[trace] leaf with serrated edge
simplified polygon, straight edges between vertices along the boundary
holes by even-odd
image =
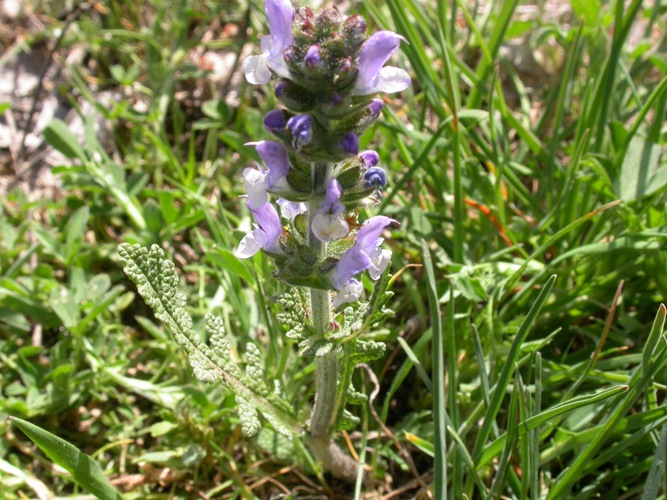
[[[178,278],[173,263],[164,259],[164,251],[155,244],[149,250],[139,245],[120,244],[119,253],[126,274],[135,284],[140,294],[151,308],[158,319],[163,322],[178,344],[186,350],[195,375],[199,380],[211,382],[221,381],[239,397],[258,410],[271,422],[276,422],[276,430],[299,434],[304,430],[287,402],[281,400],[274,394],[263,395],[254,391],[248,382],[247,378],[230,358],[228,344],[224,338],[223,321],[211,315],[206,317],[207,328],[211,336],[211,346],[204,344],[192,327],[192,320],[185,310],[186,300],[184,295],[178,293]]]

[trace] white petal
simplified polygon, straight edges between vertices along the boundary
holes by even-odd
[[[308,208],[306,204],[302,202],[291,202],[282,198],[277,200],[278,205],[280,206],[281,212],[282,217],[289,220],[293,220],[299,215],[306,212]]]
[[[255,85],[268,83],[271,77],[271,72],[267,64],[267,55],[265,54],[247,56],[243,63],[243,66],[246,78],[248,82]]]
[[[268,201],[268,197],[265,183],[266,173],[249,167],[243,170],[243,182],[248,196],[249,208],[254,210],[260,207]]]
[[[387,268],[391,260],[392,252],[389,250],[383,250],[377,257],[373,258],[372,265],[368,270],[370,275],[373,280],[378,280]]]
[[[363,291],[363,285],[358,281],[352,278],[348,283],[343,286],[337,293],[333,300],[332,307],[337,307],[344,303],[350,303],[356,301],[361,295]]]
[[[267,65],[279,76],[285,78],[289,78],[290,74],[289,69],[282,53],[270,55],[267,59]]]
[[[270,35],[266,35],[261,37],[260,42],[260,49],[262,53],[267,55],[270,54],[273,48],[273,41],[271,36]]]
[[[242,259],[246,259],[251,257],[261,249],[261,244],[257,239],[254,231],[246,234],[239,244],[236,252],[236,256]]]
[[[396,67],[387,66],[382,68],[380,72],[378,81],[373,92],[378,92],[391,93],[403,91],[409,87],[411,83],[410,75],[404,70]]]
[[[345,220],[337,215],[329,214],[320,214],[318,213],[313,220],[311,227],[313,234],[321,241],[325,243],[329,241],[347,236],[349,230],[349,226]]]

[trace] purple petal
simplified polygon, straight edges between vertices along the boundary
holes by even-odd
[[[329,213],[336,215],[338,215],[344,211],[344,206],[339,202],[342,194],[342,189],[338,180],[334,178],[330,180],[326,190],[325,198],[318,212],[322,214]]]
[[[385,227],[391,224],[394,220],[385,216],[374,216],[366,221],[358,231],[355,241],[355,246],[367,252],[370,252],[375,249],[377,240],[379,239]]]
[[[362,45],[358,65],[359,71],[355,85],[355,95],[366,95],[374,92],[378,82],[380,71],[384,65],[391,56],[398,48],[403,37],[391,31],[381,31],[374,34]]]
[[[303,115],[295,115],[287,121],[287,127],[292,134],[292,146],[297,150],[311,142],[312,138],[312,124],[310,115],[305,114]]]
[[[380,167],[370,167],[364,174],[364,186],[367,188],[381,186],[386,186],[387,182],[387,178],[386,173],[384,169]]]
[[[293,220],[299,215],[306,212],[308,209],[307,204],[302,202],[292,202],[287,200],[283,198],[279,198],[276,202],[281,209],[281,214],[285,219]]]
[[[264,140],[254,144],[259,155],[269,171],[266,178],[266,184],[269,189],[276,185],[279,180],[287,176],[289,172],[289,158],[286,148],[281,144],[277,142]]]
[[[282,80],[275,86],[274,90],[276,97],[281,98],[285,95],[285,91],[287,87],[287,83],[283,80]]]
[[[372,150],[365,150],[359,153],[360,158],[364,163],[366,167],[374,167],[378,164],[379,160],[379,155],[376,151]]]
[[[368,107],[369,111],[370,109],[371,119],[374,120],[379,116],[384,104],[382,100],[383,99],[374,98],[376,99],[372,99]]]
[[[313,68],[318,66],[322,61],[321,53],[319,45],[312,45],[308,50],[304,58],[304,63],[305,65]]]
[[[262,244],[262,248],[268,249],[267,248],[273,245],[278,238],[282,233],[282,228],[279,216],[277,212],[271,203],[268,202],[258,208],[251,211],[255,219],[262,230],[266,234],[267,240]]]
[[[411,83],[411,79],[408,73],[403,69],[390,66],[384,66],[380,72],[375,90],[376,92],[391,93],[403,91],[409,87]]]
[[[343,254],[336,267],[332,276],[333,284],[336,289],[340,289],[355,275],[369,268],[372,264],[372,259],[357,246],[353,246]]]
[[[358,136],[354,133],[350,132],[342,140],[340,145],[342,150],[346,153],[350,155],[356,155],[359,150],[359,140]]]
[[[265,127],[271,132],[283,130],[287,124],[287,120],[284,111],[280,110],[273,110],[265,115],[263,122]]]
[[[265,0],[265,9],[270,30],[272,42],[271,55],[282,54],[283,49],[287,46],[293,44],[292,27],[292,21],[294,12],[290,0]]]

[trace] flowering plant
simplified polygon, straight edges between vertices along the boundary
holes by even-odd
[[[307,433],[310,448],[332,474],[352,481],[358,474],[358,464],[339,449],[332,439],[336,429],[350,428],[358,420],[344,408],[346,403],[360,403],[364,398],[351,386],[351,374],[356,364],[383,356],[384,344],[360,338],[362,333],[392,313],[383,307],[390,294],[386,292],[391,251],[382,247],[384,230],[396,222],[382,214],[358,223],[358,208],[372,205],[387,182],[387,174],[379,165],[379,154],[373,150],[359,151],[359,135],[379,117],[384,101],[373,96],[379,92],[395,92],[407,89],[411,80],[405,70],[385,65],[404,39],[393,32],[380,31],[367,38],[365,22],[360,15],[344,16],[334,7],[314,12],[306,6],[295,10],[289,0],[266,0],[265,5],[270,34],[261,38],[261,53],[244,60],[244,71],[250,84],[265,84],[274,79],[274,93],[285,108],[269,112],[264,119],[264,126],[277,140],[251,142],[263,163],[243,170],[243,181],[247,195],[245,203],[255,221],[254,228],[242,238],[235,254],[244,260],[261,251],[275,262],[275,278],[293,287],[276,300],[285,310],[277,319],[288,328],[287,337],[298,342],[302,356],[314,356],[316,369],[316,395],[309,421],[305,426],[287,401],[250,375],[264,374],[255,356],[247,356],[255,364],[243,374],[229,356],[221,322],[212,316],[207,321],[211,346],[203,343],[191,330],[192,323],[183,310],[183,299],[172,290],[176,283],[173,268],[157,246],[150,250],[122,245],[120,251],[128,275],[138,284],[140,292],[190,355],[195,374],[203,380],[221,380],[236,393],[244,432],[251,435],[259,429],[258,410],[276,429],[289,435]],[[360,276],[365,270],[376,284],[368,300],[361,303],[365,288]]]

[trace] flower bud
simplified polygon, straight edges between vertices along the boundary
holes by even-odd
[[[343,151],[349,155],[356,155],[359,150],[359,138],[355,133],[351,132],[345,136],[341,142],[340,146]]]
[[[366,150],[359,153],[359,157],[368,168],[374,167],[378,164],[379,160],[379,156],[377,152],[373,150]]]
[[[360,115],[356,119],[356,123],[352,129],[358,134],[362,133],[379,118],[383,105],[383,101],[380,99],[372,99],[370,103],[365,107]]]
[[[265,127],[270,131],[279,130],[286,128],[287,123],[287,118],[285,112],[281,110],[273,110],[265,115],[263,122]]]
[[[343,25],[343,32],[345,37],[346,47],[348,51],[357,51],[361,46],[365,40],[365,38],[367,27],[365,20],[361,15],[353,15],[346,19]]]
[[[281,80],[276,86],[274,90],[276,96],[282,104],[284,104],[290,111],[301,113],[311,110],[317,102],[317,97],[315,96],[304,87],[290,80]]]
[[[294,15],[293,26],[293,30],[295,41],[300,45],[314,40],[315,31],[314,18],[314,12],[308,7],[302,7],[297,9]]]
[[[295,115],[287,121],[287,127],[291,134],[292,139],[291,143],[293,148],[298,151],[304,146],[308,145],[312,139],[312,124],[310,115],[305,114],[303,115]]]
[[[304,58],[304,64],[307,68],[314,69],[319,67],[323,61],[322,60],[320,48],[318,45],[312,45],[308,50]]]
[[[371,102],[368,107],[370,114],[370,119],[374,121],[378,118],[381,112],[383,105],[383,100],[376,98],[371,100]]]
[[[330,8],[325,8],[319,11],[314,23],[318,39],[320,40],[331,37],[339,26],[341,15],[335,7]]]
[[[290,142],[289,141],[291,137],[289,133],[286,129],[287,126],[288,116],[283,110],[275,110],[266,114],[263,121],[264,127],[272,134],[284,141]]]
[[[349,113],[352,105],[350,97],[345,97],[335,91],[329,95],[327,100],[318,105],[318,112],[323,116],[330,119],[338,119],[342,118]]]
[[[351,58],[347,57],[339,61],[338,66],[335,71],[334,82],[335,87],[341,89],[346,87],[352,83],[357,78],[358,70]]]
[[[366,188],[377,187],[382,187],[386,186],[387,182],[387,178],[385,170],[380,167],[373,166],[367,170],[364,174],[364,185]]]

